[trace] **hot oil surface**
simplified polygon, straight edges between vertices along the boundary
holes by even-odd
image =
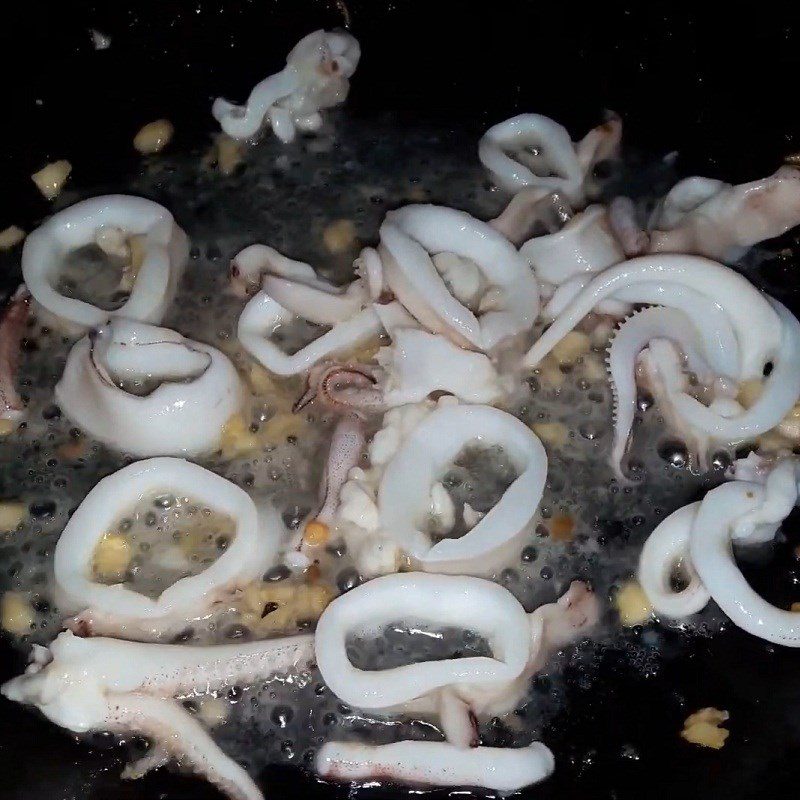
[[[348,122],[336,114],[336,132],[284,148],[267,136],[234,175],[226,178],[201,165],[200,156],[153,160],[128,191],[152,197],[168,207],[192,240],[191,256],[176,299],[162,324],[226,352],[248,380],[254,363],[237,345],[234,326],[244,303],[228,291],[228,263],[243,246],[262,241],[297,259],[308,261],[324,276],[342,283],[352,277],[352,262],[362,245],[376,243],[380,223],[387,209],[411,202],[434,202],[462,208],[486,220],[496,215],[508,198],[488,186],[470,138],[436,130],[400,131],[391,125]],[[549,473],[537,526],[512,560],[491,576],[516,595],[528,611],[561,595],[574,578],[590,579],[602,599],[634,572],[643,540],[663,517],[721,478],[717,473],[702,479],[657,454],[665,434],[655,407],[643,411],[632,454],[645,480],[629,488],[617,486],[606,463],[611,437],[611,404],[603,363],[603,349],[600,345],[558,376],[534,375],[510,410],[531,427],[548,424]],[[53,390],[73,341],[34,322],[28,332],[21,376],[29,411],[27,427],[0,442],[0,483],[5,498],[19,498],[31,507],[27,521],[0,540],[1,588],[21,591],[32,601],[36,622],[19,643],[26,650],[31,642],[47,643],[57,635],[61,616],[53,605],[52,550],[70,514],[100,478],[123,466],[126,458],[84,438],[53,404]],[[369,718],[337,702],[316,673],[234,688],[220,698],[187,698],[225,750],[256,770],[270,763],[309,764],[318,745],[330,738],[360,737],[376,741],[440,737],[431,723]],[[200,462],[252,493],[272,498],[292,527],[314,506],[333,421],[312,407],[294,428],[275,426],[276,434],[256,450],[236,457],[213,456]],[[564,712],[562,670],[577,659],[591,676],[595,651],[577,650],[551,665],[545,690],[539,686],[524,714],[502,720],[519,744],[539,735],[547,718]],[[501,458],[470,464],[469,454],[445,477],[456,502],[488,505],[514,477]],[[352,643],[355,659],[374,668],[388,666],[401,640],[408,662],[432,654],[430,637],[406,634],[400,626],[379,641]],[[271,431],[271,420],[285,420],[300,382],[276,380],[272,389],[258,396],[247,424],[257,431]],[[345,549],[332,543],[320,581],[335,594],[358,584],[359,578]],[[224,642],[253,631],[214,620],[197,623],[186,640],[190,642]],[[322,234],[327,225],[341,219],[353,220],[357,239],[335,256],[326,250]],[[649,628],[650,643],[632,651],[632,663],[644,673],[653,668],[661,634]],[[592,637],[611,644],[623,636],[612,613]],[[153,546],[164,534],[144,524],[136,540]],[[699,618],[698,628],[716,629],[721,616],[711,609]],[[190,562],[192,570],[216,554],[216,532],[197,562]],[[133,582],[157,590],[142,561]],[[481,732],[487,742],[500,741],[493,722]],[[292,579],[275,573],[264,577],[279,584]],[[454,647],[463,631],[439,641]],[[96,290],[110,297],[111,281]]]

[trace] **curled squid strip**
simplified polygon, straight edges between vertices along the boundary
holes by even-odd
[[[410,205],[388,213],[380,230],[380,251],[385,281],[396,297],[420,323],[434,333],[442,333],[464,348],[489,351],[506,339],[528,330],[533,326],[539,307],[539,294],[536,280],[526,262],[507,239],[490,226],[461,211],[430,205]],[[473,302],[457,297],[459,281],[463,287],[465,279],[469,281]],[[444,270],[450,266],[450,287],[437,268],[437,259]],[[444,261],[435,257],[450,254]]]
[[[625,479],[621,469],[621,463],[627,449],[636,411],[636,363],[640,353],[655,339],[667,339],[676,342],[687,360],[687,365],[703,383],[711,383],[714,377],[700,352],[702,347],[698,333],[687,316],[678,309],[663,307],[649,307],[634,314],[621,325],[614,334],[608,352],[608,369],[613,395],[614,437],[609,461],[620,479]]]
[[[309,264],[288,258],[273,248],[259,243],[245,248],[236,255],[230,266],[231,287],[236,295],[243,299],[249,297],[260,288],[291,312],[317,324],[334,324],[348,319],[357,313],[367,302],[367,294],[360,280],[354,281],[344,288],[338,287],[318,277]]]
[[[143,198],[121,195],[107,195],[80,202],[56,214],[27,237],[22,251],[22,273],[33,300],[70,333],[83,333],[89,328],[103,325],[110,316],[158,324],[172,300],[188,255],[187,237],[164,207]],[[70,251],[95,243],[103,229],[119,229],[128,237],[143,237],[142,258],[127,301],[117,310],[110,312],[78,299],[65,297],[54,288],[62,262]]]
[[[479,158],[497,184],[508,191],[517,192],[527,187],[533,187],[548,192],[561,192],[572,202],[583,204],[586,184],[595,165],[616,155],[621,137],[621,123],[616,117],[589,132],[580,143],[573,143],[566,129],[550,118],[537,114],[521,114],[491,127],[479,141]]]
[[[641,256],[610,268],[597,275],[573,300],[551,327],[536,341],[524,358],[526,366],[534,366],[603,299],[613,297],[630,302],[645,302],[679,308],[693,317],[693,321],[705,339],[708,329],[696,304],[688,305],[700,295],[707,301],[702,311],[710,310],[714,304],[728,319],[738,343],[737,363],[731,365],[734,375],[741,380],[761,377],[765,366],[778,351],[781,338],[780,318],[773,305],[742,276],[721,264],[700,257],[677,255]],[[720,363],[709,353],[709,361],[716,366]],[[720,346],[720,358],[724,358],[726,347]],[[715,344],[704,341],[705,350]]]
[[[639,574],[642,586],[656,609],[670,616],[683,616],[700,610],[710,597],[737,626],[750,633],[773,643],[800,648],[800,615],[771,605],[753,590],[737,566],[732,548],[733,542],[743,545],[762,543],[772,539],[781,523],[791,511],[798,499],[798,472],[796,459],[783,459],[774,466],[763,484],[736,480],[713,489],[698,503],[694,503],[674,513],[658,526],[646,544],[641,557]],[[672,592],[669,579],[678,561],[690,579],[688,587],[680,592]]]
[[[757,291],[741,275],[720,264],[692,256],[659,256],[638,257],[602,272],[583,289],[524,357],[527,364],[533,366],[601,300],[610,297],[632,302],[656,303],[673,310],[640,314],[624,324],[610,348],[611,376],[615,392],[615,441],[612,462],[617,470],[629,431],[636,359],[647,341],[668,340],[678,345],[694,371],[715,389],[715,398],[707,407],[689,394],[689,387],[680,364],[680,356],[665,345],[650,346],[646,357],[656,386],[661,386],[661,398],[671,409],[674,420],[700,442],[732,444],[754,437],[775,427],[793,407],[800,393],[800,323],[780,304]],[[746,411],[734,399],[740,382],[761,379],[768,372],[760,398]]]
[[[245,105],[237,106],[219,97],[213,104],[212,113],[226,134],[236,139],[247,139],[257,135],[266,120],[275,134],[284,144],[293,141],[297,130],[317,131],[323,122],[319,111],[345,102],[349,89],[349,79],[354,74],[360,58],[360,44],[350,35],[342,31],[329,32],[318,30],[304,37],[288,54],[284,69],[260,82],[251,92]]]
[[[546,779],[555,770],[555,760],[549,748],[539,742],[520,748],[475,747],[468,750],[446,742],[401,741],[379,746],[338,742],[329,742],[322,746],[316,758],[316,769],[320,777],[331,780],[357,782],[377,778],[407,784],[461,787],[477,787],[503,792],[515,792]]]
[[[356,348],[376,338],[386,326],[390,327],[407,316],[396,302],[380,306],[372,303],[368,281],[358,278],[342,289],[318,277],[310,265],[287,258],[272,248],[257,244],[245,248],[231,262],[231,287],[237,296],[246,297],[260,286],[260,290],[250,299],[239,317],[237,335],[243,347],[267,369],[278,375],[289,376],[307,371],[320,362]],[[294,353],[285,352],[274,339],[279,330],[299,318],[320,325],[332,325],[331,329]]]
[[[762,241],[778,236],[800,224],[800,170],[793,166],[783,166],[774,175],[752,182],[735,186],[716,180],[694,177],[679,182],[666,196],[650,221],[650,252],[686,252],[726,261],[738,259],[752,246]]]
[[[306,371],[319,362],[356,348],[376,338],[383,329],[380,318],[371,307],[366,307],[350,318],[336,324],[327,332],[293,354],[285,352],[272,338],[279,328],[290,323],[297,318],[295,314],[285,308],[276,300],[262,290],[248,302],[238,320],[237,335],[243,347],[268,370],[278,375],[286,376],[295,375]]]
[[[780,321],[779,328],[781,339],[779,347],[770,361],[772,369],[764,381],[762,393],[751,407],[732,416],[722,416],[689,395],[683,394],[675,399],[677,413],[693,428],[703,431],[715,440],[732,442],[757,436],[775,427],[793,407],[800,396],[800,324],[793,314],[781,304],[771,300]]]
[[[132,631],[170,629],[179,621],[185,622],[202,616],[216,600],[260,576],[275,559],[283,527],[278,513],[268,505],[258,509],[249,495],[234,484],[199,466],[181,459],[163,457],[136,462],[101,480],[89,493],[70,519],[56,546],[54,564],[55,579],[60,608],[72,612],[83,612],[78,619],[82,632],[91,634],[90,624],[94,614],[98,615],[106,632],[115,621],[118,633],[125,634],[129,624]],[[106,533],[113,530],[126,510],[148,495],[166,492],[200,498],[209,508],[233,518],[236,532],[231,543],[218,559],[200,574],[179,579],[154,599],[120,584],[108,585],[97,582],[92,576],[92,564],[95,548]]]
[[[22,284],[8,301],[0,319],[0,419],[15,422],[21,421],[25,413],[25,405],[16,388],[17,374],[20,356],[20,347],[29,313],[30,295],[26,287]]]
[[[194,456],[212,451],[217,447],[224,425],[242,406],[244,391],[236,370],[225,355],[213,347],[186,339],[175,331],[138,322],[113,318],[76,343],[69,354],[62,377],[55,389],[56,400],[69,418],[94,438],[113,448],[141,457],[160,455]],[[148,387],[157,380],[155,388]]]
[[[638,575],[639,581],[655,611],[668,617],[679,618],[699,612],[709,603],[710,595],[697,574],[689,557],[689,542],[692,529],[695,523],[700,501],[680,508],[660,523],[646,541],[640,557]],[[684,588],[677,592],[672,590],[671,581],[676,568],[680,568],[688,582]]]
[[[248,774],[220,750],[200,724],[173,698],[177,696],[220,691],[235,685],[306,671],[315,656],[313,635],[301,635],[271,640],[210,647],[145,644],[104,638],[82,639],[68,631],[60,634],[48,648],[36,648],[26,672],[2,685],[2,695],[15,702],[35,705],[50,721],[73,732],[105,731],[143,734],[152,740],[151,753],[128,767],[122,777],[138,778],[172,758],[218,787],[231,800],[262,800],[262,795]]]
[[[422,569],[432,571],[459,565],[468,569],[511,541],[527,527],[535,515],[543,491],[547,468],[547,457],[542,444],[527,426],[511,415],[494,408],[478,405],[446,405],[435,410],[413,429],[386,467],[378,491],[378,504],[381,526],[403,551],[419,562]],[[458,539],[444,539],[433,544],[431,536],[420,528],[427,515],[431,487],[464,447],[475,441],[500,445],[520,473],[497,504],[467,533]]]

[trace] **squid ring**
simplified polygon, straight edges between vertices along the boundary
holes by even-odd
[[[433,332],[446,334],[457,343],[474,349],[489,350],[507,338],[533,327],[539,308],[538,284],[526,261],[506,238],[490,226],[461,211],[430,205],[410,205],[388,213],[380,231],[386,281],[396,296],[420,322]],[[492,304],[479,317],[454,297],[432,261],[430,253],[452,252],[460,257],[473,260],[491,288]]]
[[[508,413],[483,405],[440,406],[416,427],[387,465],[378,491],[378,505],[382,529],[412,558],[419,560],[424,570],[438,570],[445,562],[478,561],[508,542],[524,530],[534,516],[543,491],[547,470],[547,456],[541,442],[526,425]],[[444,539],[435,544],[421,528],[429,512],[430,488],[447,466],[470,441],[501,445],[520,473],[498,502],[468,533],[457,539]]]
[[[192,620],[220,593],[244,584],[260,576],[274,560],[283,529],[279,514],[269,506],[258,510],[249,495],[234,484],[208,470],[183,459],[160,457],[134,463],[101,480],[89,493],[70,519],[56,546],[54,560],[55,579],[61,608],[79,611],[90,610],[127,619],[154,619],[179,616]],[[166,491],[196,497],[216,511],[232,518],[235,523],[235,535],[228,547],[212,565],[198,575],[181,578],[154,599],[122,585],[105,585],[94,580],[91,573],[94,549],[106,533],[114,528],[123,513],[148,496]]]
[[[195,456],[216,449],[225,422],[241,408],[244,391],[237,372],[227,357],[213,347],[189,340],[169,329],[116,319],[77,342],[71,350],[61,379],[55,389],[56,400],[69,418],[94,438],[107,445],[139,457],[162,455]],[[124,381],[140,382],[152,378],[163,380],[156,388],[144,395],[131,392],[122,387]]]
[[[71,331],[82,333],[88,328],[101,325],[111,316],[159,324],[172,300],[188,255],[188,242],[185,234],[168,211],[160,205],[144,198],[122,195],[105,195],[80,202],[56,214],[27,237],[23,250],[21,262],[24,280],[34,300]],[[105,227],[119,228],[129,235],[144,236],[144,257],[127,301],[117,310],[110,312],[86,302],[61,295],[54,287],[61,262],[68,252],[95,242],[98,232]]]
[[[333,601],[323,613],[318,623],[315,642],[317,663],[325,681],[333,693],[344,702],[365,709],[385,709],[411,701],[448,686],[466,684],[490,685],[511,682],[521,674],[528,663],[531,647],[531,631],[525,611],[511,593],[496,584],[473,577],[436,575],[420,573],[399,573],[376,578]],[[347,634],[356,631],[371,631],[398,618],[411,619],[443,626],[465,626],[487,638],[494,656],[421,662],[375,672],[361,670],[352,665],[347,653]]]

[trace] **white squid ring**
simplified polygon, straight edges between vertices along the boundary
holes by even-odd
[[[474,563],[511,541],[526,528],[534,516],[543,491],[547,470],[547,456],[541,442],[526,425],[510,414],[488,406],[476,405],[460,405],[439,407],[417,426],[387,465],[379,487],[378,502],[381,527],[404,551],[419,562],[424,570],[438,570],[448,563]],[[421,529],[429,512],[430,487],[462,449],[472,442],[501,445],[520,473],[495,506],[467,533],[457,539],[445,539],[433,544],[430,536]]]
[[[106,195],[80,202],[56,214],[27,237],[22,254],[22,270],[25,283],[36,302],[65,325],[70,332],[84,333],[87,328],[101,325],[111,316],[138,320],[155,324],[160,322],[173,298],[188,255],[188,242],[185,234],[168,211],[160,205],[144,198],[122,195]],[[59,294],[54,287],[61,262],[68,252],[95,242],[98,230],[104,227],[118,228],[128,234],[144,236],[144,257],[127,301],[117,310],[109,312],[86,302]]]
[[[387,709],[422,697],[445,687],[478,684],[483,686],[510,683],[522,673],[527,665],[531,649],[531,631],[526,612],[512,594],[496,584],[474,577],[434,575],[419,573],[399,573],[376,578],[333,601],[322,614],[317,627],[315,645],[318,666],[326,683],[334,694],[344,702],[365,709]],[[487,638],[494,657],[473,657],[422,662],[374,672],[357,669],[350,661],[347,652],[347,634],[356,631],[370,632],[399,618],[445,626],[465,626]]]
[[[244,390],[235,368],[226,356],[215,348],[188,339],[169,329],[118,319],[77,342],[70,351],[62,377],[55,389],[56,400],[69,418],[94,438],[113,448],[141,457],[160,455],[193,456],[212,451],[217,447],[224,425],[242,406]],[[147,395],[132,394],[119,386],[120,379],[153,378],[162,378],[163,382]]]
[[[380,230],[382,254],[386,281],[397,297],[419,321],[433,332],[449,335],[457,344],[488,351],[505,339],[532,328],[539,310],[539,293],[536,279],[527,263],[508,240],[490,226],[461,211],[432,205],[410,205],[388,213]],[[485,312],[479,317],[454,297],[437,271],[430,254],[449,252],[474,261],[488,283],[499,293],[497,308]]]
[[[249,495],[234,484],[197,465],[182,459],[163,457],[136,462],[101,480],[89,493],[70,519],[55,548],[54,569],[60,609],[74,611],[90,610],[127,619],[156,619],[176,616],[191,620],[201,613],[219,593],[259,577],[274,560],[283,529],[279,514],[269,506],[258,510]],[[215,562],[198,575],[181,578],[153,599],[121,584],[105,585],[93,580],[91,571],[95,548],[106,533],[114,529],[123,513],[154,493],[172,492],[196,498],[218,512],[234,519],[236,531],[231,543]]]

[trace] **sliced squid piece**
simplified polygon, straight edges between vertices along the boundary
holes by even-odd
[[[796,458],[780,460],[771,470],[762,484],[738,479],[709,491],[702,500],[679,510],[664,521],[653,533],[645,546],[640,563],[642,586],[656,609],[672,616],[683,616],[699,610],[712,598],[735,625],[750,633],[773,643],[791,647],[800,647],[800,614],[775,607],[755,592],[737,566],[732,547],[733,541],[743,546],[769,542],[798,501],[798,466]],[[672,593],[668,578],[677,560],[691,579],[689,585],[683,592]]]
[[[498,585],[478,578],[417,573],[398,573],[377,578],[333,601],[322,614],[317,627],[315,645],[318,666],[327,685],[343,702],[365,709],[389,709],[451,686],[506,686],[520,675],[528,663],[531,645],[531,631],[525,611],[513,595]],[[422,662],[379,671],[367,671],[356,668],[350,661],[347,651],[347,636],[351,633],[376,631],[398,618],[444,626],[465,626],[486,638],[493,653],[492,657],[473,657]]]
[[[383,384],[383,399],[386,406],[391,407],[423,401],[434,391],[447,392],[468,403],[494,403],[502,397],[503,391],[499,375],[486,355],[460,348],[444,337],[421,330],[402,328],[394,332],[391,346],[383,348],[378,352],[378,362],[385,372]]]
[[[778,236],[800,224],[800,169],[794,166],[783,166],[774,175],[752,182],[734,186],[716,180],[694,177],[680,182],[669,192],[651,219],[650,252],[687,252],[727,261],[738,259],[752,246],[762,241]]]
[[[366,307],[350,318],[334,325],[332,329],[298,351],[292,354],[285,352],[271,338],[280,327],[293,321],[297,317],[262,289],[249,301],[239,318],[237,329],[238,338],[244,348],[267,369],[276,374],[286,376],[298,374],[306,371],[318,362],[352,350],[376,338],[382,330],[381,320],[372,307]]]
[[[547,468],[547,457],[542,444],[527,426],[506,412],[482,405],[448,405],[433,411],[411,432],[386,467],[378,491],[378,504],[382,529],[425,570],[435,571],[447,565],[473,565],[511,541],[527,527],[535,515],[543,491]],[[457,539],[445,539],[433,544],[431,536],[422,529],[426,519],[431,487],[465,446],[473,442],[501,446],[520,473],[497,504],[467,533]]]
[[[172,301],[188,255],[188,240],[166,208],[144,198],[121,195],[107,195],[80,202],[56,214],[27,237],[22,254],[22,271],[25,282],[35,302],[70,333],[83,333],[89,328],[103,325],[110,316],[158,324]],[[64,257],[71,251],[95,242],[100,230],[107,227],[120,229],[130,236],[143,236],[143,258],[127,301],[117,310],[110,312],[80,300],[63,296],[54,288]]]
[[[529,690],[530,679],[554,650],[564,647],[599,620],[597,600],[584,584],[574,582],[563,597],[526,615],[512,595],[493,583],[475,578],[414,573],[389,575],[372,581],[335,600],[320,617],[315,642],[318,666],[332,691],[348,703],[377,712],[436,715],[447,742],[405,742],[377,747],[329,742],[320,751],[316,764],[321,777],[351,781],[386,778],[413,784],[477,786],[510,791],[546,778],[554,768],[551,751],[539,742],[522,749],[501,749],[478,746],[478,716],[487,717],[510,713]],[[369,635],[398,617],[424,624],[468,628],[486,637],[493,656],[423,662],[381,671],[360,671],[351,664],[347,650],[347,634]]]
[[[136,629],[174,626],[177,620],[191,620],[203,615],[214,601],[260,576],[275,560],[284,529],[279,514],[270,506],[257,507],[249,495],[234,484],[195,464],[181,459],[163,457],[136,462],[101,480],[89,493],[70,519],[56,546],[54,561],[55,578],[60,608],[68,612],[84,612],[86,620],[95,612],[106,620],[116,618],[121,631],[127,622]],[[145,497],[166,492],[197,498],[213,510],[231,517],[235,523],[235,534],[231,543],[215,562],[198,575],[181,578],[154,599],[120,584],[108,585],[97,582],[91,573],[95,548],[106,533],[113,530],[126,511]]]
[[[772,429],[791,411],[800,396],[800,324],[791,312],[775,300],[770,300],[779,318],[778,328],[781,338],[780,345],[769,362],[773,367],[764,381],[763,390],[756,402],[748,409],[730,416],[717,413],[688,394],[682,394],[674,399],[676,412],[695,429],[704,432],[715,441],[734,442],[755,437]]]
[[[380,231],[381,239],[380,250],[386,282],[400,302],[430,331],[446,335],[458,345],[487,352],[510,337],[528,330],[533,326],[539,307],[539,294],[536,280],[527,263],[508,240],[490,226],[461,211],[430,205],[411,205],[388,213]],[[451,253],[475,263],[488,287],[481,300],[477,315],[453,295],[431,257],[440,253]]]
[[[591,184],[591,173],[596,164],[615,156],[619,147],[622,128],[618,118],[614,118],[590,131],[580,143],[573,143],[566,129],[550,118],[537,114],[521,114],[493,126],[484,134],[479,143],[479,158],[499,186],[511,192],[517,192],[529,186],[545,191],[562,193],[572,202],[582,204],[585,198],[586,184]]]
[[[35,648],[32,661],[25,673],[3,684],[1,692],[9,700],[36,706],[50,721],[73,732],[107,731],[124,734],[139,733],[151,739],[151,753],[128,766],[122,777],[135,779],[173,759],[215,785],[231,800],[264,800],[249,775],[220,749],[196,720],[173,697],[218,691],[283,674],[294,674],[308,670],[314,655],[312,634],[271,640],[210,647],[144,644],[103,638],[81,639],[68,631],[60,634],[48,648]]]
[[[513,196],[501,214],[488,223],[512,242],[515,246],[519,246],[536,234],[547,233],[555,233],[573,217],[574,212],[562,195],[539,188],[531,187],[522,190]]]
[[[610,457],[610,462],[618,477],[625,480],[621,467],[621,463],[627,449],[636,411],[636,362],[641,351],[657,338],[668,339],[677,343],[687,360],[687,365],[703,384],[713,383],[714,376],[701,354],[702,344],[699,339],[699,333],[692,325],[690,320],[681,310],[663,307],[649,307],[636,313],[624,322],[614,334],[608,352],[608,371],[613,394],[614,437]]]
[[[778,313],[766,297],[755,289],[743,276],[716,262],[695,256],[677,255],[655,255],[632,259],[601,272],[581,291],[553,324],[534,344],[523,360],[527,366],[534,366],[603,299],[614,297],[630,302],[647,302],[679,308],[686,313],[691,313],[686,304],[687,291],[702,295],[728,318],[735,332],[738,345],[738,362],[733,376],[741,380],[762,377],[765,365],[778,353],[782,334],[782,327]],[[704,339],[710,332],[707,324],[700,323],[697,330]]]
[[[361,310],[368,302],[367,293],[361,281],[357,280],[345,287],[338,287],[318,277],[309,264],[288,258],[273,248],[260,244],[255,244],[244,249],[232,260],[230,269],[231,283],[236,295],[243,298],[249,297],[259,288],[292,313],[314,323],[331,325],[349,319]]]
[[[0,319],[0,419],[19,422],[25,416],[25,405],[17,390],[16,384],[20,357],[20,347],[29,313],[30,295],[26,287],[22,284],[8,301]]]
[[[689,544],[691,532],[700,506],[700,501],[680,508],[660,523],[646,541],[639,560],[638,579],[655,611],[668,617],[679,618],[699,612],[709,603],[710,595],[700,579],[689,557]],[[679,567],[687,586],[676,592],[671,585],[673,575]]]
[[[598,272],[625,259],[625,253],[610,229],[606,211],[603,206],[593,205],[573,217],[557,232],[532,238],[522,245],[520,252],[529,262],[540,281],[558,285],[577,275],[589,272]]]
[[[484,747],[464,748],[445,742],[401,741],[381,746],[336,742],[327,742],[320,750],[316,759],[316,770],[323,779],[354,782],[377,779],[416,785],[463,787],[477,787],[502,792],[515,792],[546,779],[554,770],[555,762],[552,752],[543,744],[537,742],[522,748],[500,748]]]
[[[121,319],[112,319],[76,343],[69,354],[62,377],[55,389],[56,400],[66,415],[83,430],[108,446],[139,457],[158,455],[195,456],[217,449],[224,425],[243,403],[244,390],[235,368],[227,357],[215,348],[190,340],[171,330]],[[134,387],[143,387],[145,394]],[[147,387],[157,381],[155,388]]]
[[[319,111],[343,103],[349,91],[349,80],[355,72],[360,56],[360,48],[356,39],[346,32],[318,30],[304,37],[288,54],[284,69],[260,82],[251,92],[245,105],[237,106],[221,98],[213,102],[212,113],[226,134],[236,139],[246,139],[256,136],[267,119],[276,135],[282,142],[290,142],[296,137],[296,130],[315,131],[323,124]]]
[[[615,197],[608,207],[608,219],[609,225],[627,257],[632,257],[644,254],[649,248],[649,235],[640,226],[636,218],[636,209],[632,200],[624,196]]]

